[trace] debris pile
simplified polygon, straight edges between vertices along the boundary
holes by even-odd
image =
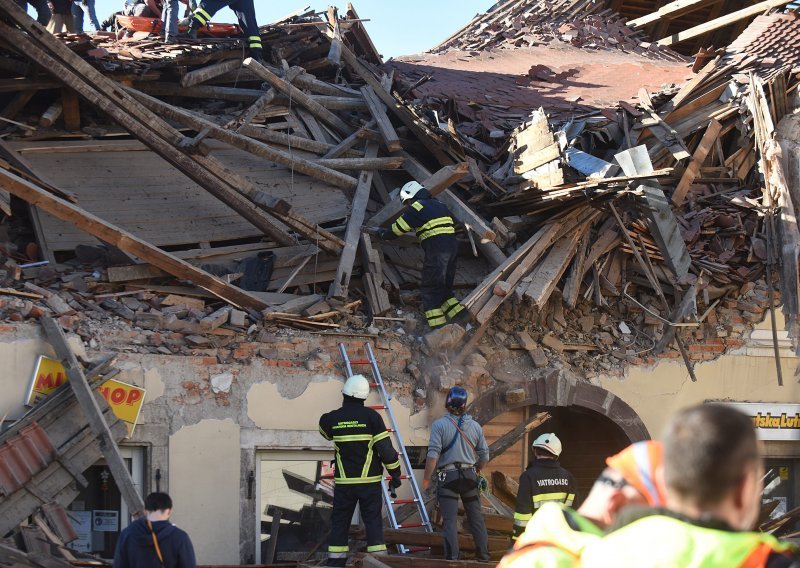
[[[33,317],[47,309],[78,330],[77,311],[98,322],[117,317],[155,337],[175,333],[174,344],[145,342],[140,348],[164,354],[240,348],[265,328],[287,326],[305,330],[362,333],[402,337],[422,331],[408,315],[417,311],[422,252],[409,238],[379,244],[364,228],[389,225],[403,210],[389,190],[415,178],[449,207],[459,224],[462,252],[457,283],[479,329],[453,341],[469,345],[441,374],[445,383],[491,381],[492,352],[473,353],[487,330],[498,344],[529,353],[536,367],[566,365],[580,375],[623,371],[627,364],[653,363],[655,357],[682,357],[688,365],[741,346],[749,328],[782,298],[777,289],[781,185],[758,177],[775,158],[764,152],[774,123],[785,113],[796,79],[784,71],[750,79],[760,59],[757,46],[733,62],[729,53],[716,57],[685,82],[640,89],[637,100],[546,100],[515,109],[417,93],[437,86],[436,75],[422,81],[394,64],[383,67],[352,6],[346,16],[306,12],[261,29],[270,62],[245,61],[235,40],[205,40],[167,47],[149,40],[26,35],[35,24],[0,0],[0,6],[22,29],[0,24],[10,40],[3,72],[20,86],[8,104],[19,118],[5,127],[3,184],[11,194],[32,204],[37,243],[50,263],[32,283],[11,277],[5,284],[38,297],[10,299],[5,307],[9,319]],[[452,49],[490,29],[494,37],[510,38],[528,26],[560,30],[604,16],[597,3],[523,3],[504,3],[446,42]],[[670,79],[690,75],[678,56],[656,59],[616,50],[609,52],[622,66],[653,65]],[[110,244],[122,261],[104,260],[74,274],[59,268],[66,258],[97,246],[94,238]],[[526,72],[526,94],[541,82],[580,82],[588,66],[567,72],[540,63]],[[56,106],[63,117],[42,126],[41,117]],[[50,77],[25,62],[49,61]],[[782,296],[791,323],[797,302]],[[143,169],[134,176],[124,168],[132,162]]]
[[[643,34],[628,27],[618,14],[607,8],[605,1],[590,1],[574,0],[566,1],[519,2],[512,0],[503,0],[494,5],[485,13],[477,16],[463,28],[430,50],[434,53],[456,50],[470,52],[497,49],[526,48],[558,41],[588,49],[616,49],[654,58],[684,61],[683,56],[667,48],[644,40]]]

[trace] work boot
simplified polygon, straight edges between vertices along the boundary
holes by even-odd
[[[457,314],[449,320],[448,324],[459,324],[465,326],[466,324],[471,323],[473,319],[471,314],[468,309],[464,308]]]
[[[194,27],[190,27],[190,29],[186,32],[177,33],[176,38],[179,39],[187,39],[196,40],[198,31]]]
[[[249,50],[250,57],[254,60],[260,63],[263,63],[263,51],[264,50],[255,48]]]

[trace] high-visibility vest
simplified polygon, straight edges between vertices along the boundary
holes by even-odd
[[[637,520],[586,546],[581,556],[580,567],[585,568],[604,568],[611,566],[622,568],[755,568],[764,567],[770,554],[795,551],[792,546],[780,542],[773,536],[757,532],[741,532],[702,527],[666,515],[652,515]]]
[[[600,528],[570,508],[560,503],[548,502],[543,504],[531,518],[524,531],[515,542],[514,549],[501,560],[498,568],[570,568],[575,566],[582,551],[589,543],[599,539],[602,535]]]

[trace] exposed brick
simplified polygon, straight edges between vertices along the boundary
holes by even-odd
[[[699,344],[693,344],[688,346],[688,351],[691,353],[721,353],[725,351],[725,346],[722,344],[708,344],[703,343]]]

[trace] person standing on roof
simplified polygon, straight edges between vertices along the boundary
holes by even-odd
[[[16,0],[16,2],[20,8],[26,11],[29,3],[37,11],[37,20],[42,26],[47,26],[51,18],[51,11],[48,5],[48,0]]]
[[[464,388],[457,386],[451,388],[448,392],[445,404],[448,414],[434,421],[432,425],[422,487],[429,489],[432,476],[436,471],[437,497],[443,521],[445,559],[458,561],[459,551],[457,524],[458,503],[460,497],[466,512],[469,528],[474,540],[478,561],[489,561],[488,536],[480,506],[480,472],[489,460],[489,451],[482,428],[470,415],[465,413],[468,395]]]
[[[617,454],[606,459],[607,466],[594,483],[589,494],[577,512],[560,502],[546,502],[538,508],[522,533],[516,540],[512,551],[505,555],[498,568],[529,568],[535,566],[546,566],[550,568],[574,568],[584,548],[603,536],[603,531],[613,523],[620,511],[629,506],[660,506],[664,504],[665,494],[662,481],[663,449],[659,441],[643,441],[632,444]]]
[[[532,445],[534,459],[531,466],[520,476],[514,516],[514,525],[513,540],[517,540],[526,528],[528,522],[536,511],[546,502],[553,502],[562,503],[568,507],[572,506],[575,499],[575,492],[576,484],[573,475],[559,464],[558,459],[562,451],[562,445],[558,437],[553,433],[545,433],[536,438]]]
[[[193,13],[189,31],[186,36],[196,39],[198,30],[208,25],[214,14],[226,5],[234,12],[245,35],[250,57],[259,62],[263,61],[263,48],[259,29],[256,18],[253,0],[203,0]]]
[[[196,561],[192,544],[188,535],[169,521],[173,506],[170,496],[162,492],[148,494],[144,501],[145,515],[131,523],[120,535],[114,555],[113,568],[140,568],[151,567],[172,568],[196,568]]]
[[[373,231],[382,239],[386,240],[401,236],[405,233],[414,230],[424,252],[424,261],[422,271],[420,289],[425,317],[430,328],[435,329],[449,322],[465,321],[470,317],[465,308],[453,294],[452,289],[455,276],[458,244],[455,235],[454,221],[447,207],[432,196],[429,191],[416,181],[405,183],[400,192],[400,198],[407,209],[389,228],[378,228]]]
[[[376,410],[363,406],[370,392],[370,384],[364,376],[359,374],[349,377],[342,388],[343,405],[338,409],[321,416],[319,423],[319,431],[325,439],[333,441],[336,452],[334,480],[335,484],[327,566],[343,568],[347,562],[349,530],[356,505],[359,506],[367,537],[367,552],[381,554],[387,551],[384,541],[382,517],[383,467],[391,476],[391,484],[395,489],[401,485],[401,471],[397,452],[393,446],[383,419]]]

